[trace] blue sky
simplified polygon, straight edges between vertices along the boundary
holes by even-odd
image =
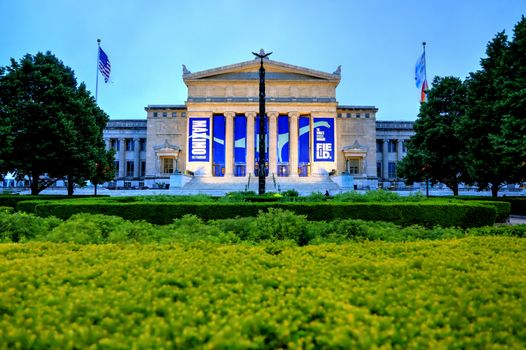
[[[511,36],[513,27],[526,12],[526,0],[465,0],[395,1],[391,0],[303,1],[270,0],[266,1],[234,0],[215,1],[137,0],[95,0],[85,1],[63,0],[0,0],[0,66],[8,65],[11,57],[18,59],[25,54],[49,50],[75,71],[78,81],[84,81],[90,90],[95,93],[97,38],[102,40],[101,45],[108,55],[112,65],[111,83],[105,85],[99,77],[99,104],[113,119],[145,118],[144,107],[149,104],[183,104],[187,97],[187,91],[182,79],[182,63],[193,72],[253,59],[250,51],[266,50],[274,52],[271,58],[278,61],[331,73],[342,64],[342,79],[337,91],[338,103],[348,105],[371,105],[379,108],[378,120],[415,120],[419,106],[419,92],[414,83],[414,65],[422,50],[422,41],[426,41],[428,82],[436,75],[466,77],[470,72],[478,69],[488,41],[498,32],[504,30]]]

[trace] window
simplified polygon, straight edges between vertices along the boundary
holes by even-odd
[[[153,117],[156,118],[158,117],[158,113],[157,112],[153,112]]]
[[[117,139],[112,139],[111,142],[111,148],[117,151],[121,150],[120,149],[119,144],[119,140]]]
[[[127,161],[126,164],[126,176],[129,177],[133,177],[134,175],[134,162],[132,161]]]
[[[378,153],[382,153],[383,151],[383,141],[381,140],[376,140],[376,152]]]
[[[167,116],[167,112],[163,112],[162,114],[163,118],[166,118]]]
[[[381,178],[382,167],[382,163],[381,162],[377,162],[376,164],[377,176],[379,178]]]
[[[337,118],[341,118],[342,116],[342,114],[341,113],[337,113]]]
[[[389,162],[388,165],[388,178],[395,178],[396,176],[396,163],[394,162]]]
[[[186,112],[182,112],[181,115],[182,118],[185,118],[186,116]]]
[[[131,187],[131,182],[127,181],[125,181],[124,184],[124,188],[130,189]]]
[[[365,118],[370,118],[370,114],[369,113],[365,113]]]
[[[141,138],[139,142],[139,145],[140,151],[146,151],[146,139],[142,138]]]
[[[126,139],[125,141],[126,147],[126,151],[134,151],[134,142],[135,144],[134,140],[130,139]]]
[[[388,143],[388,152],[392,152],[390,153],[396,152],[396,140],[389,140]]]
[[[360,113],[357,113],[356,116],[356,118],[361,118],[361,117]]]
[[[347,118],[351,118],[351,113],[347,113],[346,116]]]
[[[174,159],[172,158],[163,158],[162,161],[162,172],[165,173],[173,173],[174,169]]]
[[[359,160],[357,159],[349,159],[348,162],[348,170],[350,174],[358,174],[359,172]]]
[[[115,175],[116,176],[118,176],[119,172],[119,161],[114,161]]]
[[[143,177],[145,176],[146,172],[146,161],[141,161],[141,165],[140,176]]]
[[[176,118],[177,116],[177,112],[172,112],[172,118]]]

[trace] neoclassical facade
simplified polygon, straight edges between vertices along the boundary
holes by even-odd
[[[372,106],[357,106],[337,105],[336,90],[341,78],[339,66],[332,74],[266,59],[264,63],[266,71],[266,157],[264,167],[259,164],[258,134],[259,130],[259,59],[193,73],[183,66],[183,80],[189,90],[185,105],[147,105],[147,120],[111,120],[105,131],[107,146],[115,148],[118,170],[115,186],[120,187],[153,187],[170,183],[172,187],[185,187],[187,183],[211,180],[215,183],[248,183],[264,169],[268,180],[293,188],[294,183],[316,182],[322,179],[333,182],[337,188],[376,188],[379,180],[396,180],[396,170],[389,164],[402,158],[405,151],[403,142],[412,135],[412,122],[376,122],[377,108]]]

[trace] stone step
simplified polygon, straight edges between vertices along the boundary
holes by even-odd
[[[258,177],[251,177],[249,184],[249,179],[245,177],[241,178],[229,177],[195,177],[182,188],[178,190],[179,192],[206,193],[216,194],[241,191],[251,191],[258,192]],[[283,192],[289,190],[295,190],[304,196],[314,192],[323,192],[328,191],[332,194],[341,192],[341,188],[328,177],[299,177],[295,178],[277,177],[267,177],[265,187],[266,192]]]

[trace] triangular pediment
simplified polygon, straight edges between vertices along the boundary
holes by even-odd
[[[250,81],[259,79],[260,59],[240,63],[192,73],[184,65],[183,70],[183,78],[185,82],[196,81]],[[340,71],[339,67],[334,73],[328,73],[298,66],[291,65],[281,62],[265,59],[264,64],[266,74],[265,79],[271,81],[325,81],[340,82]]]

